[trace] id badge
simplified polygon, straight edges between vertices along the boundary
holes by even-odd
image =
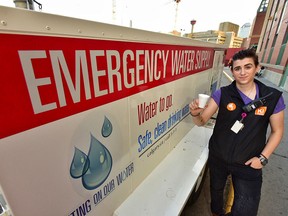
[[[237,120],[231,128],[232,131],[237,134],[244,126],[244,124]]]

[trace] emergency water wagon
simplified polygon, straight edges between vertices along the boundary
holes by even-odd
[[[223,66],[224,49],[219,45],[197,41],[186,38],[113,25],[14,8],[0,6],[0,96],[1,100],[0,113],[0,202],[2,211],[1,215],[36,216],[131,215],[179,215],[192,193],[198,191],[207,159],[208,150],[207,145],[213,126],[211,122],[205,127],[198,127],[193,124],[189,111],[189,103],[200,93],[210,94],[219,87]]]

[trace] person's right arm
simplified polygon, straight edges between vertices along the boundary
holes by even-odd
[[[213,98],[210,98],[205,108],[199,108],[199,103],[198,99],[194,99],[190,104],[189,106],[191,115],[192,115],[193,121],[197,126],[202,126],[206,124],[206,123],[213,115],[218,110],[218,106],[216,102],[215,102]]]

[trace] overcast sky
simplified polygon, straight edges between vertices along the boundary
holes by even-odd
[[[181,0],[177,8],[174,0],[146,0],[144,1],[136,0],[53,0],[36,0],[43,5],[42,12],[74,17],[120,25],[129,26],[132,22],[132,27],[159,32],[168,32],[174,29],[187,33],[191,32],[191,26],[190,21],[195,18],[196,24],[194,28],[194,32],[213,30],[218,30],[219,23],[228,21],[237,24],[241,27],[246,23],[252,23],[256,15],[257,10],[262,0]],[[14,7],[13,0],[0,0],[0,5]],[[39,11],[37,4],[35,4],[35,10]],[[112,6],[114,1],[114,7]]]

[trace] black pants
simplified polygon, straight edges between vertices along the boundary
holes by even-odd
[[[228,164],[210,155],[208,161],[210,173],[210,182],[211,204],[211,212],[220,215],[224,213],[223,193],[226,183],[227,178],[231,173],[234,191],[234,200],[233,205],[231,211],[231,215],[236,216],[257,216],[261,193],[262,179],[262,169],[254,169],[249,166],[236,164]]]

